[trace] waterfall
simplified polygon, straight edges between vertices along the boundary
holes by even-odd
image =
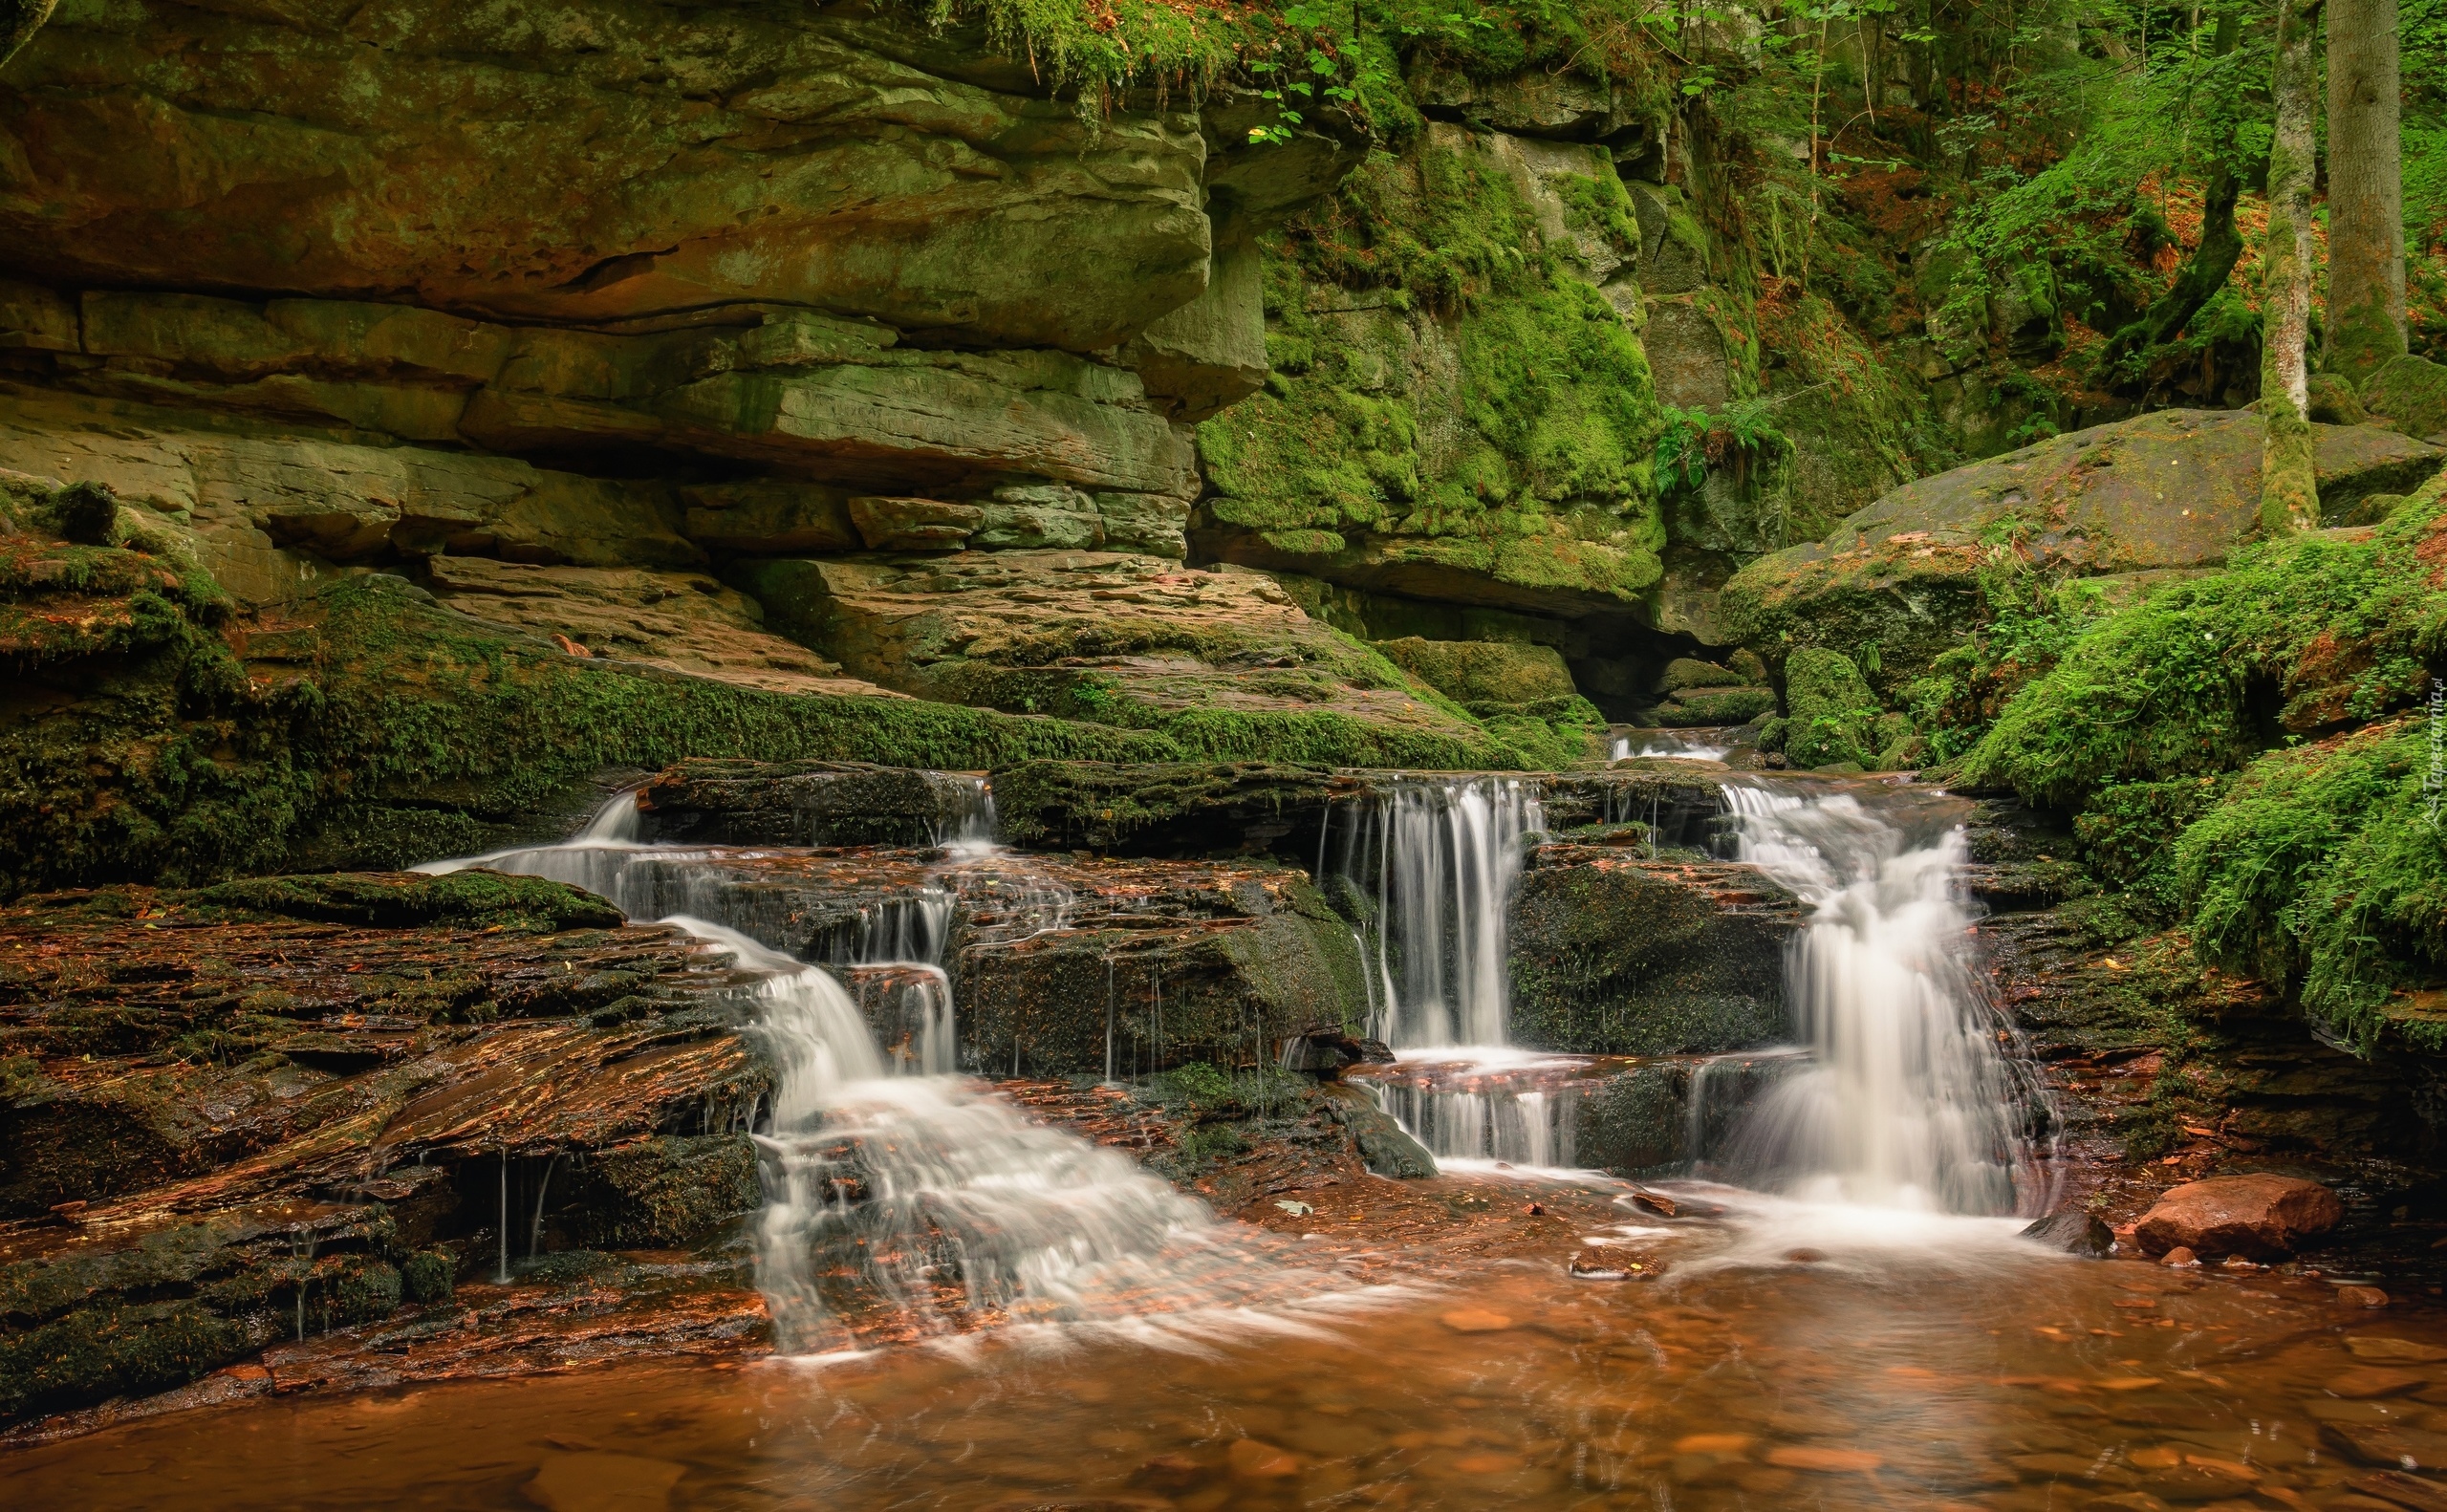
[[[1730,750],[1731,745],[1708,744],[1673,731],[1644,731],[1636,743],[1629,736],[1617,736],[1610,742],[1609,760],[1619,761],[1636,756],[1643,758],[1667,757],[1721,762]]]
[[[1496,1047],[1508,1042],[1507,912],[1527,836],[1544,826],[1543,812],[1534,782],[1514,778],[1476,777],[1437,780],[1404,778],[1365,801],[1356,821],[1342,833],[1342,874],[1375,903],[1369,940],[1373,1035],[1400,1049],[1459,1045]]]
[[[1921,836],[1845,792],[1814,795],[1757,781],[1724,789],[1738,825],[1739,853],[1813,905],[1812,918],[1787,948],[1787,977],[1796,1029],[1810,1052],[1810,1065],[1777,1079],[1741,1119],[1723,1166],[1749,1184],[1783,1186],[1796,1195],[1966,1214],[2010,1213],[2016,1206],[2016,1176],[2034,1164],[2016,1116],[2030,1094],[2001,1049],[2005,1021],[1987,992],[1970,937],[1971,915],[1959,880],[1965,842],[1960,826]]]
[[[1015,1107],[950,1075],[950,986],[939,964],[956,896],[934,886],[862,918],[856,955],[903,958],[875,965],[927,972],[941,1002],[940,1038],[923,1041],[917,1074],[897,1075],[852,996],[832,972],[788,956],[727,925],[676,911],[640,908],[670,894],[718,896],[685,882],[693,872],[719,885],[721,851],[639,844],[634,795],[622,794],[571,842],[420,867],[434,874],[476,866],[589,885],[631,914],[687,930],[761,978],[742,994],[775,1071],[769,1127],[757,1134],[767,1200],[756,1228],[757,1273],[784,1352],[812,1353],[855,1342],[854,1325],[883,1315],[921,1332],[950,1332],[965,1322],[1110,1322],[1154,1343],[1197,1334],[1215,1308],[1297,1304],[1336,1283],[1319,1273],[1283,1267],[1227,1238],[1206,1208],[1118,1153],[1025,1118]],[[1069,905],[1024,873],[985,866],[974,884],[1008,929],[1036,930]]]

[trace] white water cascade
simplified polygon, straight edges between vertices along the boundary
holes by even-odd
[[[942,994],[942,1045],[927,1044],[918,1074],[896,1074],[851,995],[830,971],[790,958],[725,924],[651,905],[674,893],[717,898],[721,888],[683,885],[694,862],[715,880],[722,851],[641,843],[634,794],[622,793],[572,841],[420,867],[433,874],[475,866],[571,882],[606,896],[637,920],[656,918],[702,938],[761,979],[746,991],[756,1035],[777,1069],[769,1124],[757,1131],[767,1199],[757,1228],[757,1273],[784,1352],[812,1354],[854,1344],[860,1321],[890,1318],[926,1332],[953,1332],[963,1321],[1098,1323],[1157,1343],[1195,1338],[1222,1307],[1247,1328],[1246,1307],[1293,1306],[1334,1284],[1317,1273],[1276,1265],[1217,1225],[1211,1212],[1122,1155],[1027,1118],[1012,1105],[949,1074],[952,1001],[938,961],[954,896],[932,889],[862,921],[859,954],[929,959],[899,962],[930,969]]]
[[[1476,777],[1440,780],[1404,778],[1362,804],[1355,824],[1345,833],[1342,871],[1375,904],[1375,922],[1368,940],[1372,1034],[1399,1050],[1452,1046],[1497,1047],[1507,1042],[1509,1011],[1506,911],[1521,870],[1524,837],[1544,826],[1543,810],[1534,782],[1515,778]]]
[[[1724,789],[1737,820],[1741,858],[1759,866],[1814,907],[1809,924],[1788,946],[1787,980],[1795,1027],[1809,1051],[1809,1063],[1775,1079],[1740,1121],[1722,1167],[1746,1185],[1782,1188],[1799,1197],[1961,1214],[2009,1214],[2017,1209],[2017,1176],[2030,1177],[2036,1167],[2016,1114],[2031,1095],[2002,1050],[2005,1020],[1990,999],[1974,953],[1971,915],[1959,879],[1966,843],[1959,827],[1920,837],[1851,795],[1754,782]]]

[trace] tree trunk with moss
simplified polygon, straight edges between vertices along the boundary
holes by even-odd
[[[56,0],[0,0],[0,64],[5,64],[55,10]]]
[[[2313,136],[2318,68],[2314,47],[2322,0],[2282,0],[2273,84],[2276,117],[2268,183],[2269,215],[2263,251],[2263,337],[2261,405],[2265,421],[2260,515],[2263,531],[2273,534],[2318,526],[2318,506],[2308,407],[2306,347],[2312,274],[2311,195],[2315,166]]]
[[[2400,72],[2396,0],[2333,0],[2328,15],[2329,253],[2325,367],[2358,384],[2388,360],[2406,352],[2406,295],[2399,119]]]

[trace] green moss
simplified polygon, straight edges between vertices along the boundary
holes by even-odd
[[[1776,700],[1772,690],[1763,687],[1734,687],[1681,691],[1656,710],[1659,724],[1669,727],[1738,725],[1774,710]]]
[[[242,912],[356,924],[378,928],[403,928],[444,923],[474,927],[506,927],[544,931],[617,927],[624,920],[617,908],[579,889],[545,879],[475,871],[432,877],[336,875],[249,878],[224,883],[175,897],[177,901]]]
[[[1536,590],[1640,602],[1660,577],[1664,529],[1652,474],[1657,413],[1647,360],[1635,335],[1606,298],[1577,274],[1575,245],[1545,246],[1530,208],[1492,155],[1430,146],[1406,159],[1375,153],[1329,206],[1270,244],[1267,265],[1269,349],[1278,365],[1267,391],[1200,427],[1199,447],[1217,495],[1206,507],[1217,525],[1248,531],[1278,553],[1322,559],[1302,571],[1347,575],[1343,554],[1361,551]],[[1619,181],[1596,174],[1568,189],[1569,219],[1610,240],[1636,236]],[[1451,394],[1423,392],[1414,372],[1420,339],[1451,344]],[[1463,424],[1453,430],[1443,411],[1458,400]]]
[[[2073,826],[2089,871],[2112,887],[2128,890],[2149,907],[2172,915],[2182,897],[2176,881],[2174,840],[2220,795],[2225,785],[2215,776],[2169,781],[2117,784],[2101,789]]]
[[[2420,552],[2441,533],[2440,484],[2434,479],[2369,535],[2306,534],[2245,549],[2224,572],[2167,587],[2082,634],[2052,671],[2019,694],[1960,766],[1963,781],[2013,788],[2027,799],[2074,812],[2107,784],[2237,771],[2286,730],[2308,732],[2375,716],[2409,702],[2428,681],[2423,660],[2447,646],[2447,601]]]
[[[1851,659],[1831,650],[1812,647],[1794,651],[1786,660],[1787,724],[1782,748],[1795,767],[1814,768],[1851,762],[1865,768],[1876,755],[1875,723],[1880,713],[1876,699]]]
[[[242,1328],[191,1302],[84,1308],[40,1326],[0,1337],[0,1419],[76,1408],[114,1396],[145,1394],[186,1383],[243,1355],[250,1348]]]
[[[450,1301],[454,1291],[456,1267],[455,1259],[446,1250],[429,1249],[407,1256],[400,1264],[402,1294],[406,1301],[420,1306]]]
[[[588,1199],[583,1204],[581,1236],[588,1244],[619,1247],[676,1247],[693,1243],[757,1208],[762,1199],[754,1145],[747,1135],[741,1134],[694,1137],[661,1136],[617,1148],[592,1158],[587,1168]]]

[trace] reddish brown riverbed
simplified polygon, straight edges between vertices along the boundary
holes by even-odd
[[[1575,1225],[1612,1245],[1587,1255],[1667,1269],[1656,1282],[1576,1280],[1551,1259],[1457,1261],[1440,1281],[1360,1293],[1297,1316],[1212,1318],[1196,1353],[1099,1334],[971,1341],[958,1354],[906,1347],[820,1367],[770,1362],[599,1369],[539,1378],[262,1401],[143,1421],[1,1458],[13,1505],[89,1509],[162,1507],[946,1508],[1601,1507],[2413,1507],[2447,1506],[2447,1483],[2421,1480],[2447,1453],[2447,1320],[2421,1295],[2377,1309],[2347,1306],[2321,1277],[2064,1259],[2023,1247],[2003,1224],[1766,1205],[1716,1221],[1663,1223],[1628,1209]],[[1369,1246],[1319,1236],[1309,1248],[1349,1265]],[[1537,1189],[1490,1183],[1499,1201]]]

